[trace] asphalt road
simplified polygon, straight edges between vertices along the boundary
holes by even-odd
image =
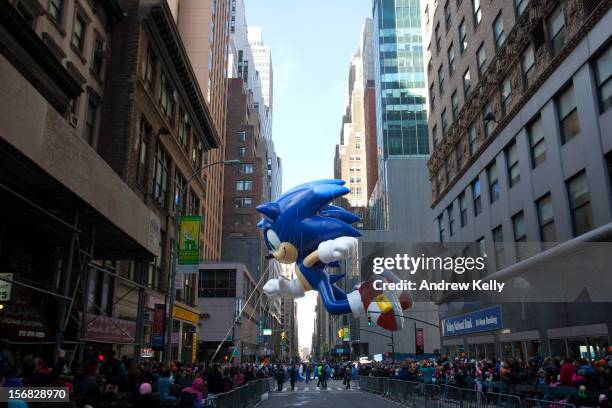
[[[260,404],[258,408],[278,408],[301,407],[310,408],[325,407],[342,408],[346,407],[355,408],[397,408],[398,405],[380,397],[372,394],[363,392],[355,388],[357,383],[352,383],[354,388],[346,390],[341,381],[328,381],[328,390],[322,390],[316,387],[316,382],[307,384],[303,382],[296,384],[296,389],[291,392],[290,385],[287,381],[283,387],[283,391],[274,391],[269,393],[268,399]]]

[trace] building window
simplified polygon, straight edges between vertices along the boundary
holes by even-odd
[[[236,181],[236,191],[252,191],[253,183],[252,181]]]
[[[584,171],[568,180],[567,184],[572,222],[573,231],[574,237],[590,231],[593,227],[593,221],[592,210],[590,202],[590,196],[588,184],[588,180]]]
[[[516,141],[513,141],[505,150],[506,159],[508,172],[509,186],[512,187],[517,184],[520,180],[520,173],[519,164]]]
[[[244,147],[240,147],[239,149],[238,147],[238,154],[240,158],[245,158],[246,156],[246,150],[248,150]]]
[[[191,126],[189,122],[189,118],[187,114],[179,111],[180,122],[179,123],[179,139],[181,146],[185,149],[187,148],[187,144],[189,136],[191,130]]]
[[[479,179],[475,179],[472,183],[472,191],[473,199],[474,211],[474,215],[475,217],[479,215],[482,211],[481,192],[480,180]]]
[[[238,131],[237,134],[239,143],[240,142],[245,142],[246,140],[246,132],[244,131]]]
[[[495,127],[495,123],[494,120],[484,120],[485,117],[489,116],[493,113],[492,110],[492,106],[490,101],[488,101],[485,105],[483,111],[483,122],[484,127],[485,137],[486,138],[490,137]]]
[[[96,100],[93,96],[90,96],[88,100],[86,116],[85,120],[84,133],[84,139],[89,145],[94,146],[97,126],[97,120],[99,108],[98,102]]]
[[[465,72],[463,76],[464,99],[467,100],[468,97],[470,92],[471,84],[471,77],[469,67]]]
[[[52,20],[61,25],[63,16],[64,6],[64,0],[50,0],[49,3],[49,15]]]
[[[548,32],[551,44],[551,52],[553,57],[556,56],[565,44],[565,22],[563,9],[560,4],[551,14],[548,18],[547,22]]]
[[[155,73],[155,69],[157,60],[151,48],[148,47],[146,57],[144,64],[143,75],[143,79],[145,83],[147,88],[151,91],[153,90],[153,86]]]
[[[483,74],[484,66],[486,62],[486,53],[484,45],[484,41],[479,47],[477,51],[477,61],[479,74],[481,75]]]
[[[472,0],[473,12],[474,22],[474,26],[477,26],[482,20],[482,13],[480,4],[480,0]]]
[[[437,125],[434,125],[432,129],[432,141],[434,149],[437,147],[438,143],[437,129]]]
[[[450,204],[447,208],[447,215],[449,222],[449,233],[451,237],[455,235],[455,228],[454,224],[455,220],[454,219],[453,208],[453,204]]]
[[[236,296],[236,269],[217,269],[219,270],[208,269],[199,271],[199,297],[214,298],[231,298]]]
[[[445,243],[445,232],[443,220],[443,214],[441,214],[437,217],[438,227],[439,242],[443,243],[444,241]]]
[[[204,163],[204,154],[202,144],[203,143],[199,140],[196,141],[194,136],[194,141],[192,144],[192,162],[195,168],[198,169],[202,167]]]
[[[441,45],[440,46],[441,41],[441,37],[439,27],[439,23],[438,23],[435,28],[435,35],[436,47],[436,51],[439,52]]]
[[[71,43],[72,46],[78,50],[79,54],[82,54],[85,37],[87,23],[81,14],[77,10],[76,15],[74,22],[73,33]]]
[[[239,173],[242,174],[253,174],[253,164],[243,164],[240,166]]]
[[[524,212],[520,211],[519,213],[515,214],[512,218],[513,229],[515,245],[517,261],[522,260],[526,258],[528,254],[526,242],[527,241],[525,221],[524,216]]]
[[[185,199],[186,189],[186,185],[187,181],[183,175],[178,170],[175,170],[174,183],[174,200],[173,204],[177,215],[186,215],[187,205],[187,200]]]
[[[467,28],[465,18],[463,18],[458,28],[459,32],[459,36],[460,52],[463,53],[465,52],[468,46],[467,37]]]
[[[457,92],[455,89],[451,97],[452,116],[452,120],[455,121],[457,120],[459,113],[459,104]]]
[[[602,54],[598,56],[595,65],[595,69],[600,109],[601,113],[607,110],[612,106],[612,45],[608,45],[607,49]]]
[[[447,185],[451,179],[452,175],[452,170],[450,161],[450,157],[447,157],[445,160],[444,165],[445,171],[446,181]]]
[[[189,195],[189,199],[188,214],[193,215],[200,215],[201,208],[200,204],[200,200],[193,190],[191,190]]]
[[[460,221],[461,227],[464,227],[467,223],[467,212],[466,197],[465,192],[462,192],[459,197],[458,202],[459,200],[460,217]]]
[[[571,85],[563,91],[562,94],[557,97],[557,106],[561,130],[561,139],[563,145],[571,139],[580,133],[580,127],[576,103],[575,102],[573,85]]]
[[[91,68],[94,75],[97,79],[101,81],[103,76],[104,61],[108,56],[105,49],[107,43],[101,38],[96,35],[95,37],[93,50],[92,53],[92,66]]]
[[[468,128],[468,148],[470,156],[474,155],[476,151],[477,135],[476,128],[474,124],[471,124]]]
[[[149,147],[151,131],[151,127],[147,123],[144,118],[141,118],[139,135],[140,139],[137,172],[137,182],[140,187],[145,187],[146,183],[147,169],[149,161]]]
[[[454,65],[455,57],[454,50],[452,42],[447,51],[447,56],[449,67],[449,73],[452,75],[454,71]]]
[[[534,70],[535,64],[535,55],[533,45],[530,44],[527,48],[523,53],[521,57],[521,63],[523,83],[524,87],[528,89],[529,83],[529,78]]]
[[[168,155],[160,144],[158,143],[156,151],[155,164],[154,186],[153,195],[155,200],[161,207],[166,208],[168,180],[169,169],[170,165]]]
[[[494,40],[496,47],[496,49],[500,49],[503,45],[505,40],[505,36],[504,31],[502,14],[499,14],[495,20],[493,24],[493,30]]]
[[[160,93],[159,102],[161,110],[165,117],[171,122],[174,114],[174,106],[175,102],[174,95],[174,91],[172,86],[164,73],[162,73],[161,76]]]
[[[430,105],[432,113],[434,110],[435,112],[435,95],[434,84],[432,83],[429,90],[430,94]]]
[[[455,158],[457,169],[458,172],[462,167],[463,163],[463,141],[459,140],[457,144],[455,146]]]
[[[235,199],[235,208],[252,208],[252,198],[244,197],[240,197]]]
[[[442,112],[441,116],[442,130],[443,136],[446,136],[448,131],[448,126],[447,113],[445,108]]]
[[[503,230],[501,225],[500,225],[492,231],[494,247],[496,265],[496,269],[499,270],[503,268],[506,264],[505,259],[504,245],[503,236]]]
[[[545,144],[544,135],[541,124],[541,118],[538,117],[527,126],[527,132],[529,137],[531,162],[532,168],[535,168],[545,161],[546,157],[546,148]]]
[[[502,83],[500,88],[501,96],[502,108],[502,112],[505,116],[508,112],[512,101],[512,91],[511,80],[508,76]]]
[[[545,249],[553,246],[556,241],[556,234],[554,220],[554,213],[552,204],[551,195],[547,194],[536,202],[540,239]]]
[[[444,71],[443,66],[440,66],[438,70],[438,76],[440,93],[441,95],[445,92],[444,91],[445,74]]]
[[[487,171],[487,175],[489,186],[489,190],[490,202],[493,203],[500,198],[500,189],[497,171],[496,169],[496,165],[494,162],[488,166]]]
[[[486,243],[484,237],[480,237],[476,242],[477,246],[477,253],[478,257],[482,257],[480,258],[486,257]]]
[[[444,6],[445,26],[447,32],[448,32],[451,26],[452,22],[451,16],[452,18],[450,2],[451,1],[447,0]]]
[[[529,0],[515,0],[515,5],[518,17],[519,16],[521,16],[524,12],[526,8],[529,3]]]

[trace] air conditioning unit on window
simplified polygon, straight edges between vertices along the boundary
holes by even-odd
[[[70,113],[69,116],[68,121],[71,126],[75,128],[78,126],[78,117],[74,113]]]
[[[95,52],[96,56],[104,58],[108,58],[110,55],[110,49],[107,41],[96,41],[96,47]]]

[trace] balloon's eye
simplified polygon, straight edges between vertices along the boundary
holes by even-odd
[[[280,240],[277,235],[272,229],[268,229],[266,233],[267,240],[271,250],[274,251],[278,250],[280,248],[281,244]]]

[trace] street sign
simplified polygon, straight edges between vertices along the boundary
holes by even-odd
[[[271,336],[272,334],[272,329],[268,329],[264,328],[263,331],[263,335],[266,336]]]

